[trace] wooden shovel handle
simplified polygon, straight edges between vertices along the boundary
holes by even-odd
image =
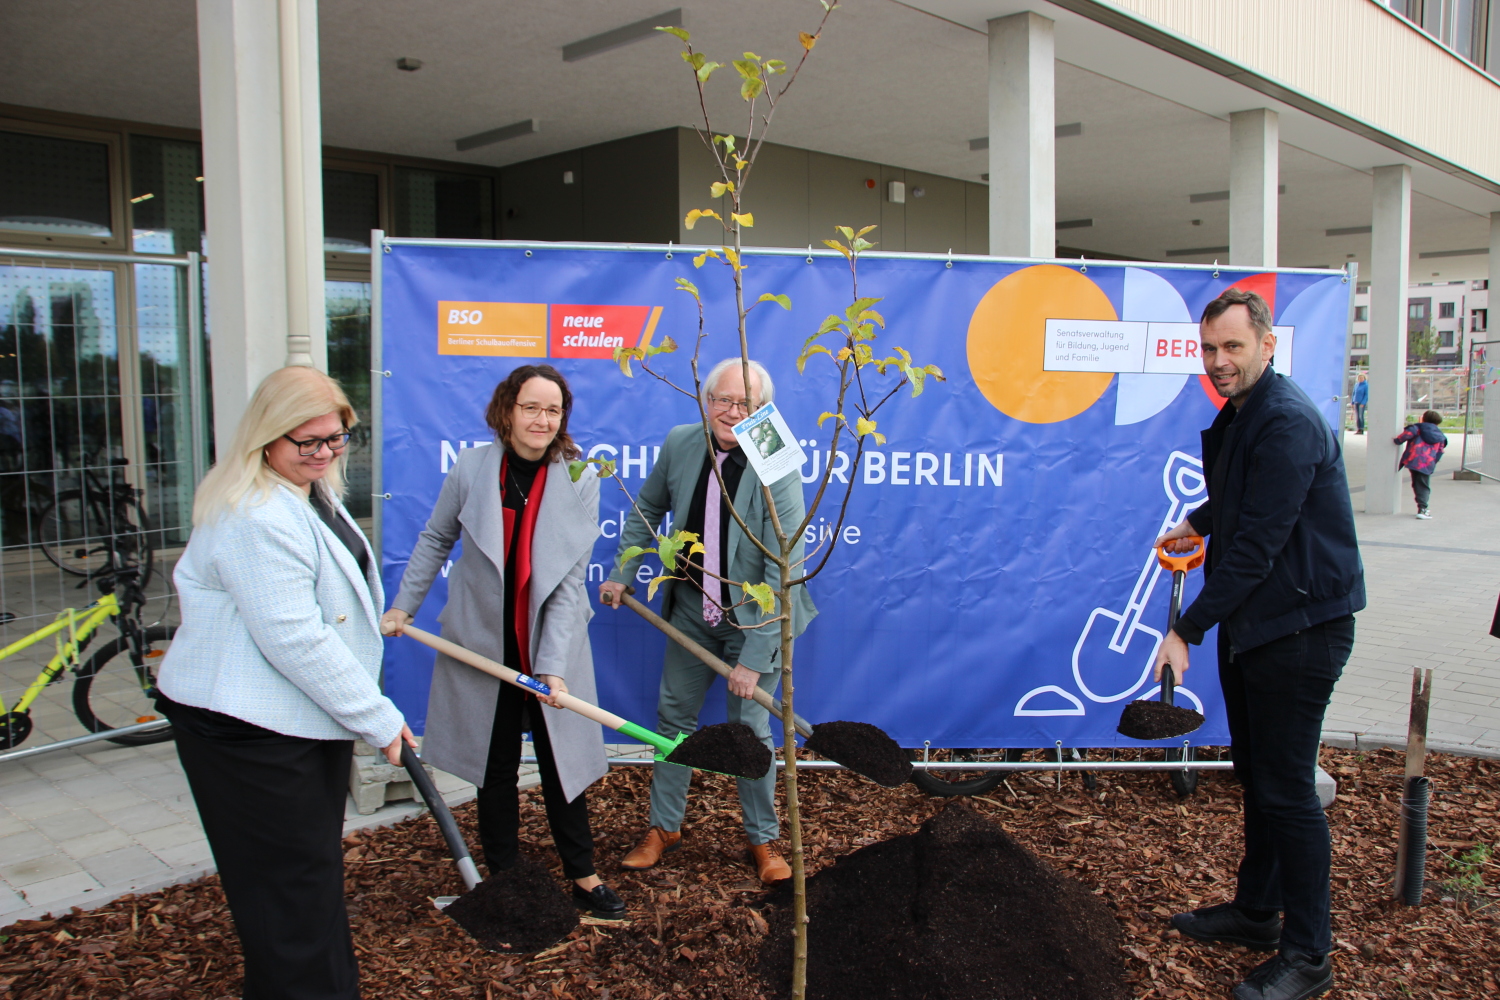
[[[731,667],[632,596],[631,590],[621,595],[623,603],[717,673],[727,679],[733,671]],[[782,706],[779,700],[757,686],[754,690],[753,699],[771,712],[779,719],[782,715]],[[811,737],[811,726],[798,715],[794,715],[794,729],[805,738]]]
[[[452,658],[533,694],[538,693],[520,673],[480,654],[476,653],[448,640],[411,625],[400,627],[400,632]],[[590,703],[566,693],[561,693],[554,696],[561,706],[616,731],[627,724],[627,720]],[[382,631],[388,635],[394,634],[394,627],[388,632],[383,624]]]

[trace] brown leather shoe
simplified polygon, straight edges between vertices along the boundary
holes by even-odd
[[[624,857],[621,863],[622,867],[634,870],[642,870],[651,868],[658,864],[663,854],[676,850],[681,846],[682,835],[680,831],[668,833],[653,825],[647,832],[638,846]]]
[[[788,864],[772,850],[770,843],[757,845],[750,845],[749,852],[751,861],[756,866],[759,878],[763,883],[768,885],[791,878],[792,872]]]

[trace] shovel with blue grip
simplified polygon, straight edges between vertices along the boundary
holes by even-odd
[[[734,770],[719,770],[700,766],[695,760],[695,750],[701,745],[716,740],[710,730],[720,730],[725,726],[713,726],[690,735],[680,733],[672,740],[570,694],[561,693],[554,696],[558,705],[656,749],[655,760],[728,775],[732,777],[756,779],[764,777],[772,765],[771,752],[750,734],[750,740],[739,740],[729,749],[739,751]],[[401,634],[413,638],[447,656],[531,693],[551,697],[553,693],[546,684],[443,638],[411,625],[399,627],[383,621],[381,628],[385,635]],[[715,757],[719,763],[724,759],[722,754]]]

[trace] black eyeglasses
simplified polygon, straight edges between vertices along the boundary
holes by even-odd
[[[284,438],[297,446],[299,455],[303,457],[314,457],[326,445],[330,452],[335,455],[346,447],[351,436],[347,430],[338,434],[324,438],[312,438],[304,440],[293,439],[289,434],[283,434]]]

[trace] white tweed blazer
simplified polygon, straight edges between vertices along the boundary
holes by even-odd
[[[289,736],[334,740],[362,738],[376,747],[388,746],[400,733],[404,718],[378,685],[383,650],[377,619],[384,600],[377,561],[371,553],[369,578],[362,576],[355,559],[300,492],[280,484],[263,504],[244,503],[231,515],[195,528],[174,573],[183,619],[161,665],[158,686],[169,698],[182,704],[214,710]],[[341,504],[338,514],[354,525]]]

